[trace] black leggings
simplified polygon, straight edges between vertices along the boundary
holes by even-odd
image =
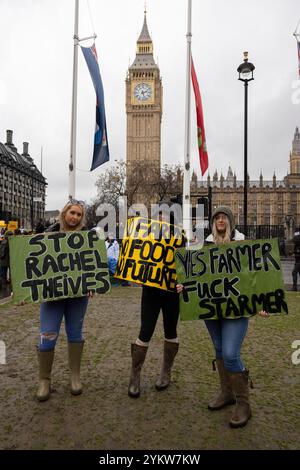
[[[166,339],[173,339],[177,338],[177,331],[176,329],[179,316],[179,294],[147,286],[143,286],[141,305],[141,327],[139,335],[139,339],[144,342],[149,342],[154,332],[160,310],[162,309],[163,317],[164,334]]]

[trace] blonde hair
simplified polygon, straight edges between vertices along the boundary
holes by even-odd
[[[231,240],[231,232],[230,223],[227,215],[224,214],[225,218],[225,232],[220,232],[217,230],[216,223],[216,218],[214,217],[212,225],[212,231],[213,239],[215,244],[220,244],[229,243]]]
[[[86,209],[84,205],[74,202],[68,202],[62,209],[60,212],[59,217],[60,231],[70,231],[70,230],[65,221],[65,215],[66,213],[71,207],[76,206],[81,208],[82,212],[82,216],[77,226],[71,230],[80,230],[84,227],[85,223]]]

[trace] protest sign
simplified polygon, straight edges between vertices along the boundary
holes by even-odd
[[[17,229],[18,229],[18,222],[16,221],[9,221],[7,226],[7,230],[13,231]]]
[[[177,250],[175,256],[178,283],[183,284],[184,288],[180,301],[180,316],[182,320],[227,318],[232,319],[252,316],[262,309],[271,314],[276,313],[289,313],[286,301],[280,263],[280,259],[277,239],[271,240],[262,240],[233,242],[229,244],[204,246],[201,250],[192,251],[183,249]]]
[[[100,239],[96,231],[67,232],[58,232],[39,234],[32,236],[14,236],[9,238],[11,276],[12,280],[13,301],[17,303],[24,302],[41,302],[87,295],[89,291],[96,293],[106,293],[110,288],[106,251],[104,239]]]
[[[176,287],[176,271],[174,257],[174,253],[177,248],[184,246],[184,239],[180,228],[161,221],[136,217],[128,220],[125,234],[121,245],[118,263],[115,274],[116,278],[131,281],[145,285],[159,288],[164,290],[175,291]]]

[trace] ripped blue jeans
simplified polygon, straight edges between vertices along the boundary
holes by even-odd
[[[240,357],[240,352],[242,344],[247,332],[249,318],[241,317],[243,318],[233,319],[206,320],[205,323],[211,337],[215,350],[217,359],[223,359],[224,363],[225,369],[231,372],[240,372],[245,369]]]
[[[71,298],[55,301],[42,303],[40,310],[40,336],[39,351],[49,351],[54,349],[58,338],[63,316],[65,319],[65,329],[67,336],[68,342],[83,342],[82,334],[83,322],[88,303],[88,298],[86,295],[85,297]]]

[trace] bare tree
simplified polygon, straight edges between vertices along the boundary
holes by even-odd
[[[96,201],[98,200],[93,200],[92,203],[87,206],[86,211],[86,220],[85,224],[88,229],[90,229],[96,226],[98,219],[96,215],[96,210],[98,206],[99,202]]]
[[[183,176],[183,172],[182,168],[179,164],[175,165],[168,165],[166,164],[162,167],[160,177],[158,181],[157,188],[157,193],[159,197],[159,200],[168,199],[171,197],[182,193]]]
[[[142,161],[138,162],[134,162],[127,166],[126,193],[129,206],[135,203],[142,203],[148,206],[153,202],[157,202],[157,189],[160,176],[159,167],[150,162]]]
[[[127,203],[129,207],[134,203],[143,203],[148,206],[152,203],[165,199],[178,194],[182,192],[182,168],[178,165],[164,165],[160,173],[159,168],[148,162],[143,161],[133,163],[129,166],[122,162],[107,170],[104,174],[99,176],[96,182],[97,192],[97,196],[94,201],[94,205],[102,203],[111,203],[118,211],[118,203],[121,196],[127,196]]]
[[[126,166],[124,162],[122,162],[106,170],[105,173],[99,176],[96,182],[97,192],[97,197],[95,202],[99,204],[104,202],[112,204],[115,207],[117,207],[119,198],[125,194],[126,176]]]

